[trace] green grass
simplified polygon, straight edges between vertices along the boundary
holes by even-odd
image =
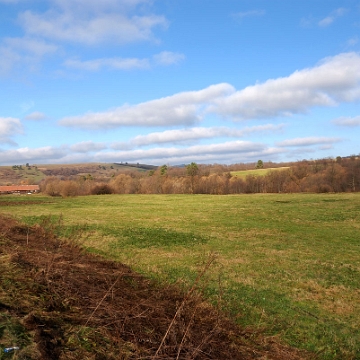
[[[83,245],[91,251],[130,265],[136,270],[162,281],[179,282],[184,286],[189,286],[212,254],[216,254],[216,261],[203,279],[204,292],[213,303],[221,301],[221,305],[239,324],[260,330],[271,336],[276,335],[291,345],[315,352],[320,359],[360,359],[360,194],[259,194],[255,195],[225,196],[192,195],[118,195],[82,197],[65,199],[44,197],[39,195],[28,197],[0,197],[0,212],[11,214],[30,224],[41,221],[51,214],[55,225],[62,215],[65,227],[58,227],[65,237],[79,228],[84,234]],[[12,199],[15,205],[1,206],[4,201],[9,204]]]
[[[232,171],[231,174],[233,176],[239,177],[244,179],[249,175],[263,176],[267,174],[271,171],[277,171],[282,170],[289,169],[289,167],[280,167],[278,168],[257,169],[249,170],[236,171]]]
[[[26,180],[30,180],[32,183],[37,184],[46,177],[45,176],[40,170],[33,168],[28,168],[25,166],[23,166],[22,170],[16,169],[13,173],[23,181]],[[1,166],[0,169],[1,171]]]

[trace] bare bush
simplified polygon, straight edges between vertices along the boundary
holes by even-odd
[[[96,184],[96,185],[92,187],[91,191],[91,195],[101,195],[112,194],[113,192],[113,190],[110,185],[103,183],[99,183],[101,184]]]
[[[80,184],[77,182],[72,180],[68,180],[66,181],[62,181],[60,185],[60,193],[62,197],[71,197],[78,196],[80,192]]]
[[[61,196],[61,181],[56,177],[48,177],[42,185],[42,191],[48,195],[53,196]]]

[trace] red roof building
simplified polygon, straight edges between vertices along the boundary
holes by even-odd
[[[40,189],[39,185],[12,185],[10,186],[0,186],[0,194],[13,194],[18,193],[22,194],[31,193],[36,193],[40,191]]]

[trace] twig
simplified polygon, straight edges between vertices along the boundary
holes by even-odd
[[[96,307],[93,311],[91,315],[89,317],[83,327],[86,327],[90,320],[101,305],[102,303],[108,295],[112,290],[118,281],[120,277],[121,276],[119,276],[107,291]],[[81,329],[78,331],[79,332]]]
[[[54,263],[56,255],[57,254],[53,253],[51,260],[48,264],[47,262],[47,266],[45,271],[44,274],[47,282],[49,282],[49,273]]]
[[[196,309],[197,311],[197,306],[195,306],[194,310],[190,319],[187,327],[181,341],[180,346],[179,344],[176,360],[178,360],[179,359],[180,353],[184,342],[187,334],[189,330],[192,323],[192,321],[195,315]]]
[[[205,266],[203,270],[197,277],[193,285],[187,293],[182,302],[178,308],[171,322],[170,323],[166,332],[162,339],[162,340],[154,356],[153,355],[153,360],[155,360],[159,353],[172,327],[173,326],[178,315],[184,306],[186,302],[192,294],[196,288],[197,285],[200,280],[204,275],[210,266],[213,261],[215,260],[215,256],[213,255],[211,256],[210,256],[208,261]]]
[[[201,347],[214,335],[216,331],[219,326],[219,318],[218,321],[214,328],[213,329],[203,340],[197,347],[193,352],[191,356],[191,358],[195,358],[197,352],[203,351],[201,349]]]

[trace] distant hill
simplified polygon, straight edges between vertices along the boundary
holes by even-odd
[[[142,171],[155,170],[157,166],[142,164],[120,163],[82,163],[80,164],[41,164],[33,165],[33,164],[6,166],[0,166],[0,185],[25,184],[38,184],[48,176],[55,176],[61,178],[68,178],[80,176],[84,176],[88,177],[90,175],[94,178],[105,180],[124,172],[131,171]]]
[[[158,166],[144,164],[134,163],[130,163],[124,162],[126,163],[115,163],[115,165],[127,167],[142,169],[147,170],[154,170],[158,168]]]

